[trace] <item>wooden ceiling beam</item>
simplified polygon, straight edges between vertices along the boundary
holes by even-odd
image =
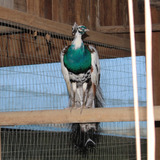
[[[97,27],[97,30],[100,32],[107,34],[120,34],[129,33],[129,26],[101,26]],[[138,33],[144,33],[145,31],[144,25],[135,25],[135,32]],[[160,32],[160,24],[153,24],[152,27],[152,32]]]
[[[0,19],[9,21],[25,25],[44,30],[51,32],[56,32],[54,33],[62,34],[67,36],[71,36],[71,29],[72,29],[71,25],[61,23],[49,20],[36,16],[18,11],[9,9],[8,8],[0,7]],[[130,40],[128,39],[115,36],[111,35],[107,35],[103,33],[93,31],[89,31],[91,32],[88,32],[89,37],[86,38],[86,40],[105,44],[122,48],[130,49]],[[136,42],[137,53],[138,52],[144,52],[145,50],[145,46],[143,42]]]
[[[159,0],[158,1],[154,1],[152,2],[151,0],[151,6],[156,6],[154,7],[160,8],[160,4]]]

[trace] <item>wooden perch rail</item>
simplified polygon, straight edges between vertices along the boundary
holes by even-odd
[[[21,125],[42,124],[63,123],[75,123],[96,122],[113,122],[130,121],[134,121],[134,107],[122,107],[120,108],[105,108],[85,109],[82,112],[82,114],[80,109],[73,109],[71,112],[70,109],[58,110],[52,110],[36,111],[32,111],[12,112],[1,112],[0,115],[0,126],[13,125]],[[146,121],[146,108],[141,106],[139,111],[140,117],[140,121]],[[160,120],[160,106],[155,106],[154,109],[155,117],[155,121]]]

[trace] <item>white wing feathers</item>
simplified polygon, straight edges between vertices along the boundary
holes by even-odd
[[[64,64],[63,57],[64,59],[64,55],[66,51],[68,48],[68,46],[65,46],[63,50],[62,50],[60,55],[61,65],[62,73],[66,82],[67,87],[69,95],[70,97],[71,95],[71,85],[69,77],[69,74],[67,69]]]
[[[99,59],[97,51],[94,47],[89,45],[89,49],[92,51],[91,56],[91,79],[92,83],[93,83],[97,86],[99,84],[100,74],[100,68]]]

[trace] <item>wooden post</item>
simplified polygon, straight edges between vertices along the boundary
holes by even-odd
[[[153,97],[154,105],[156,105],[160,104],[160,97],[159,99],[160,93],[160,85],[159,81],[160,75],[160,43],[160,33],[158,32],[153,32],[152,35],[152,54],[153,52],[152,59],[152,64],[153,82]],[[156,121],[155,123],[156,141],[156,160],[159,160],[160,158],[160,150],[159,152],[160,146],[160,121]],[[159,11],[153,4],[154,2],[151,3],[152,7],[151,6],[152,14],[152,23],[155,24],[159,24],[160,22],[160,16]]]
[[[156,141],[156,160],[160,160],[160,155],[159,151],[160,147],[160,121],[156,121],[155,124],[156,130],[155,128],[156,133],[156,137],[155,135]]]
[[[139,113],[138,96],[137,78],[136,61],[136,50],[135,41],[134,24],[134,19],[133,6],[133,2],[132,0],[128,0],[128,6],[129,18],[130,34],[131,47],[132,63],[132,69],[133,85],[134,101],[134,107],[135,123],[135,127],[136,143],[136,158],[137,160],[141,160],[141,150],[140,133],[139,117]]]
[[[159,81],[160,75],[160,46],[157,44],[160,44],[160,33],[154,33],[153,31],[153,61],[152,65],[153,73],[153,91],[154,105],[156,105],[160,104],[160,97],[159,99],[160,93],[160,85]],[[160,121],[156,121],[155,128],[156,126],[155,130],[156,134],[156,160],[159,160],[160,158],[160,154],[159,150],[160,146]]]
[[[155,124],[154,113],[153,96],[153,90],[152,65],[152,28],[151,15],[150,2],[151,1],[147,0],[145,2],[144,0],[144,5],[145,23],[145,39],[146,57],[146,82],[147,93],[146,91],[147,99],[147,160],[155,160],[155,127],[154,122]]]
[[[129,33],[129,26],[126,26],[121,25],[117,26],[101,26],[97,27],[97,30],[103,33],[108,34],[118,34]],[[145,28],[144,25],[136,25],[134,26],[135,28],[135,33],[143,33],[145,32]],[[156,32],[160,31],[160,24],[153,24],[152,27],[152,32]]]

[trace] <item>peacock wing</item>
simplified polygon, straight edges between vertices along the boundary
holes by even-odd
[[[71,92],[72,92],[71,88],[71,84],[68,71],[64,64],[64,55],[67,51],[69,46],[65,46],[61,52],[60,56],[61,66],[62,73],[67,86],[67,91],[68,89],[69,96],[71,96]]]

